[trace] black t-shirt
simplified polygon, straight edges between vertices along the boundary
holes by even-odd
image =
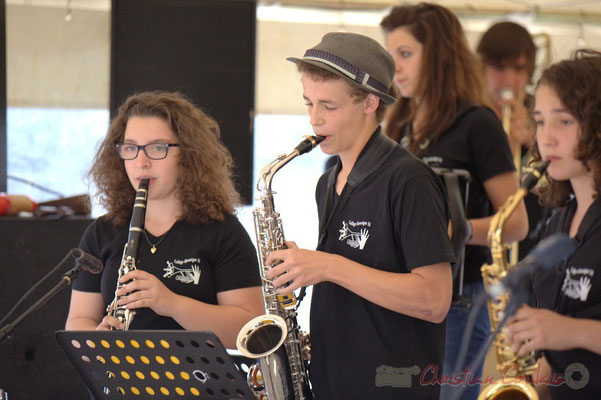
[[[500,174],[515,170],[507,136],[503,129],[502,125],[492,110],[482,107],[463,105],[453,122],[435,142],[430,144],[421,158],[432,168],[459,169],[467,170],[470,174],[472,179],[469,188],[466,215],[467,219],[483,218],[494,214],[494,210],[484,188],[483,183],[487,180]],[[488,247],[467,245],[465,251],[464,283],[478,282],[482,279],[480,269],[483,264],[490,263],[490,252]],[[464,185],[461,194],[465,193]]]
[[[432,366],[442,366],[444,354],[445,323],[434,324],[385,309],[331,282],[324,282],[314,286],[311,307],[311,339],[312,343],[311,380],[316,398],[320,400],[341,399],[425,399],[438,398],[440,386],[420,384],[421,373],[428,379],[432,379]],[[369,267],[388,272],[408,273],[415,267],[454,261],[453,251],[447,233],[448,211],[443,187],[437,176],[423,163],[377,130],[369,141],[349,175],[348,184],[354,186],[348,200],[338,199],[343,208],[331,218],[319,247],[323,251],[340,255]],[[335,178],[339,165],[331,176],[329,171],[321,177],[317,185],[316,196],[320,220],[325,220],[330,215],[326,207],[327,197],[331,195],[332,210]]]
[[[601,309],[597,308],[592,315],[582,316],[601,304],[601,252],[599,248],[601,241],[601,217],[597,219],[591,226],[574,254],[556,268],[536,273],[533,278],[534,293],[539,307],[554,310],[560,314],[574,317],[601,320]],[[575,349],[567,351],[544,351],[545,356],[555,374],[561,374],[566,381],[558,386],[549,386],[553,399],[573,398],[584,399],[601,399],[601,356],[582,349]],[[546,234],[550,235],[557,232],[568,232],[573,213],[568,211],[575,208],[575,200],[568,207],[554,214],[549,223]],[[601,208],[601,200],[597,199],[589,209],[585,218],[589,216],[593,207]],[[564,224],[560,223],[562,214],[567,215]],[[581,389],[575,388],[584,385]]]
[[[217,293],[230,290],[260,285],[258,262],[254,247],[246,231],[234,216],[226,215],[224,221],[200,225],[179,221],[168,231],[162,240],[149,234],[150,242],[155,243],[161,240],[154,255],[150,251],[150,246],[143,234],[139,244],[137,268],[156,275],[172,292],[210,304],[217,304]],[[128,234],[128,226],[116,227],[102,217],[92,223],[85,232],[79,247],[100,259],[104,265],[104,271],[97,276],[83,271],[73,283],[73,289],[88,292],[101,292],[106,304],[110,304],[113,300],[117,284],[118,271]],[[149,308],[139,308],[129,329],[183,329],[176,321],[169,317],[160,316]]]

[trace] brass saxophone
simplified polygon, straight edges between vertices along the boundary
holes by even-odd
[[[512,109],[509,104],[504,104],[502,110],[502,124],[505,131],[508,136],[511,136],[511,123]],[[522,177],[522,169],[521,146],[517,146],[519,147],[513,151],[513,161],[518,177]],[[510,244],[510,260],[513,265],[518,264],[519,254],[519,243],[516,241]],[[506,101],[514,99],[515,95],[511,88],[503,88],[501,91],[501,98]],[[523,92],[518,96],[517,100],[519,104],[523,103],[524,94]]]
[[[297,309],[300,302],[294,293],[287,295],[279,295],[271,280],[266,278],[266,274],[274,265],[266,265],[267,256],[273,251],[286,248],[284,242],[284,234],[280,215],[275,211],[271,183],[276,172],[297,156],[309,152],[325,138],[318,136],[307,136],[291,153],[280,156],[262,168],[257,188],[261,193],[260,206],[253,210],[261,280],[266,314],[252,319],[240,331],[237,338],[237,348],[245,356],[259,361],[250,367],[247,377],[249,386],[259,400],[299,400],[312,398],[309,385],[306,361],[309,350],[308,336],[300,331],[297,321]]]
[[[128,330],[136,312],[117,304],[118,299],[117,291],[126,284],[119,282],[123,275],[136,269],[136,261],[138,253],[139,243],[144,227],[149,181],[148,179],[141,179],[136,195],[131,219],[129,229],[128,240],[124,247],[123,254],[118,272],[117,284],[114,299],[107,308],[107,315],[115,317],[124,324],[124,330]]]
[[[501,331],[494,340],[497,356],[497,369],[502,379],[488,386],[479,396],[478,400],[497,400],[507,398],[526,398],[532,400],[538,400],[538,396],[533,386],[517,377],[532,376],[538,368],[533,352],[524,357],[519,357],[507,342],[505,333]],[[492,265],[483,265],[481,269],[485,289],[487,292],[490,286],[501,281],[515,266],[508,263],[507,254],[508,245],[504,244],[502,240],[502,235],[505,224],[520,202],[537,183],[550,163],[546,161],[537,165],[524,179],[518,191],[507,199],[505,203],[492,218],[488,234],[488,241],[491,251]],[[491,332],[495,330],[503,318],[510,295],[506,293],[495,297],[487,302],[488,309],[491,326]],[[511,378],[510,382],[502,378]]]

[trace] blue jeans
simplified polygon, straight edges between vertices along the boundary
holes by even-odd
[[[463,289],[463,296],[452,304],[447,317],[446,326],[445,358],[443,368],[443,376],[448,377],[453,373],[453,369],[456,362],[464,335],[468,319],[473,307],[472,306],[476,297],[484,291],[482,282],[464,284]],[[482,344],[486,342],[490,333],[490,323],[486,303],[484,303],[478,314],[470,340],[466,358],[461,371],[467,366],[471,364]],[[480,385],[476,383],[470,385],[469,381],[467,386],[463,392],[461,399],[466,400],[477,399],[480,391]],[[452,389],[458,389],[449,385],[443,384],[441,388],[440,400],[445,400],[451,397]],[[482,364],[475,370],[470,369],[468,377],[480,378],[482,375]]]

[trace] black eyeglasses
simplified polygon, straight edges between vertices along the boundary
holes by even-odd
[[[144,145],[139,145],[128,143],[118,143],[116,146],[119,157],[124,160],[134,160],[142,149],[148,158],[154,160],[160,160],[166,158],[170,147],[178,147],[180,144],[164,143],[152,143]]]

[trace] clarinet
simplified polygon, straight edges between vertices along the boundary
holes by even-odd
[[[130,271],[136,270],[136,261],[138,254],[139,244],[144,228],[145,217],[148,194],[149,179],[145,178],[140,181],[136,195],[129,230],[127,243],[125,244],[123,254],[118,272],[117,284],[113,301],[107,308],[107,315],[115,317],[124,324],[124,330],[128,330],[131,323],[136,312],[117,304],[120,297],[117,296],[117,291],[122,288],[125,284],[120,282],[121,278]]]

